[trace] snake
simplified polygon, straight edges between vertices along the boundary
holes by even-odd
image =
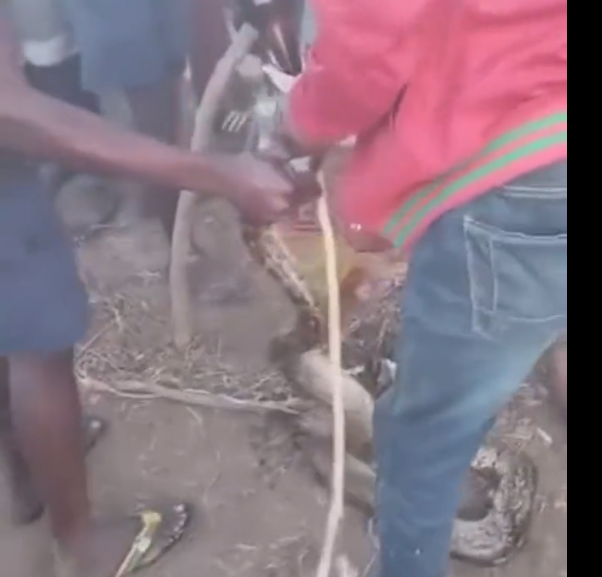
[[[476,519],[457,517],[454,528],[451,554],[454,558],[480,566],[497,566],[505,563],[513,557],[526,542],[536,501],[538,485],[538,470],[534,462],[524,453],[511,450],[497,439],[487,443],[479,452],[473,464],[473,472],[486,480],[489,504],[486,517]],[[306,271],[316,272],[320,258],[315,254],[310,258],[294,244],[286,243],[296,235],[283,234],[283,227],[256,228],[246,227],[243,235],[245,244],[253,258],[279,285],[295,312],[294,324],[273,340],[271,357],[292,382],[299,377],[294,372],[297,364],[293,361],[305,352],[326,347],[324,328],[327,322],[321,302],[322,293],[316,290],[316,278],[308,278]],[[375,281],[376,287],[369,299],[350,314],[343,354],[344,365],[375,398],[394,383],[390,372],[395,344],[401,325],[401,297],[403,279],[393,274]],[[347,277],[363,270],[359,265],[348,267]]]
[[[305,208],[291,222],[265,227],[242,225],[243,242],[252,258],[279,286],[294,312],[294,323],[273,338],[270,348],[270,359],[292,383],[298,379],[298,358],[308,351],[327,351],[327,291],[322,239],[311,206]],[[342,238],[337,238],[340,266],[339,275],[343,305],[344,327],[343,365],[375,399],[394,383],[392,372],[395,345],[401,328],[401,296],[405,268],[398,262],[384,259],[377,278],[364,256],[355,252]],[[486,514],[478,518],[464,518],[459,514],[455,522],[452,544],[452,557],[480,566],[495,566],[505,563],[521,550],[527,539],[536,502],[539,478],[537,466],[526,454],[512,450],[498,439],[486,442],[473,462],[472,472],[487,481],[488,505]],[[256,138],[246,138],[248,146],[258,145],[267,136],[260,131],[271,129],[265,118],[266,102],[251,105],[251,131],[256,130]],[[369,484],[364,502],[370,515],[374,514],[374,484],[376,477],[374,463],[369,459],[362,463]],[[360,288],[367,285],[373,286],[372,294],[363,302],[357,295]],[[252,110],[263,109],[261,127],[254,126]],[[265,99],[272,96],[261,90],[258,97]]]

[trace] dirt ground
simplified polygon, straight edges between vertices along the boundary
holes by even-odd
[[[111,434],[90,459],[95,502],[101,514],[131,510],[137,503],[175,498],[195,503],[199,512],[190,538],[161,564],[143,574],[148,577],[309,577],[318,555],[327,506],[327,496],[296,449],[283,418],[263,413],[204,410],[153,399],[127,398],[97,391],[93,383],[117,386],[119,380],[154,381],[262,402],[271,399],[284,403],[292,393],[265,363],[266,343],[290,313],[278,290],[252,265],[239,244],[229,215],[209,210],[199,224],[197,242],[206,251],[195,264],[194,282],[198,299],[198,343],[182,358],[170,346],[168,297],[164,279],[167,262],[166,247],[152,224],[142,223],[105,233],[81,246],[82,271],[89,285],[97,318],[79,365],[88,409],[111,420]],[[536,521],[528,546],[508,568],[489,570],[458,566],[454,577],[567,577],[567,450],[565,429],[537,388],[525,389],[505,424],[511,441],[523,445],[535,458],[541,470],[542,488]],[[0,577],[52,577],[48,536],[43,524],[27,530],[13,530],[6,520],[6,493],[0,485]],[[364,567],[370,558],[370,542],[365,536],[366,521],[351,509],[346,524],[345,548],[358,566]]]

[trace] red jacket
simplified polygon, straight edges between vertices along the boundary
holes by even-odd
[[[332,144],[351,135],[360,135],[353,161],[341,180],[340,209],[344,220],[378,232],[398,246],[407,246],[441,214],[529,171],[568,157],[568,0],[313,0],[319,33],[306,70],[291,94],[290,106],[292,126],[312,143]]]

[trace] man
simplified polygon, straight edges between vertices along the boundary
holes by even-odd
[[[171,145],[183,140],[181,128],[182,78],[189,47],[191,48],[193,77],[200,97],[217,61],[227,46],[227,37],[223,13],[222,0],[128,0],[63,0],[81,52],[84,88],[96,94],[123,92],[127,98],[136,130]],[[145,215],[160,220],[168,238],[172,238],[178,199],[161,188],[147,186],[142,197],[142,207]]]
[[[64,11],[62,0],[12,0],[15,26],[23,51],[25,76],[32,86],[49,95],[94,113],[100,114],[100,102],[97,96],[83,88],[81,74],[81,57],[70,25]],[[93,201],[94,210],[88,215],[85,228],[110,221],[119,210],[121,198],[114,192],[104,194],[102,199],[97,199],[98,192],[106,187],[104,179],[96,175],[77,175],[65,167],[51,163],[45,163],[41,168],[41,173],[51,194],[57,196],[69,190],[68,183],[77,190],[78,196],[87,197]]]
[[[242,158],[208,158],[191,154],[121,130],[84,111],[52,99],[30,88],[21,74],[20,48],[11,33],[6,0],[0,0],[0,446],[10,465],[20,470],[12,475],[38,492],[25,497],[40,500],[46,507],[53,533],[70,575],[77,577],[122,577],[153,562],[182,536],[189,515],[185,506],[145,511],[141,517],[101,523],[91,518],[81,435],[81,408],[73,372],[73,346],[86,332],[87,300],[77,274],[73,254],[29,159],[63,162],[79,170],[103,172],[113,176],[136,178],[167,189],[192,189],[220,195],[238,205],[247,216],[261,223],[281,217],[289,208],[292,186],[267,164]]]
[[[446,577],[452,525],[469,465],[500,409],[511,398],[542,353],[557,339],[567,325],[568,257],[568,118],[568,0],[380,0],[313,0],[318,34],[305,72],[292,91],[284,118],[283,141],[291,154],[323,154],[327,148],[351,135],[360,135],[355,156],[341,183],[336,205],[352,242],[362,250],[382,250],[393,246],[411,249],[409,275],[404,291],[403,336],[396,352],[400,369],[396,386],[379,401],[375,424],[380,480],[378,486],[378,520],[382,549],[379,577]]]

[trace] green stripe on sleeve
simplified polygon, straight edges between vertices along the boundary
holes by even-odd
[[[531,122],[500,137],[491,143],[478,154],[471,158],[461,165],[454,168],[420,191],[395,214],[391,218],[383,230],[388,237],[393,233],[402,219],[418,205],[430,196],[439,187],[455,173],[460,172],[471,164],[478,161],[478,160],[498,151],[518,140],[537,134],[539,132],[548,130],[556,125],[560,126],[568,123],[568,111],[551,115],[539,120]]]
[[[424,218],[435,208],[463,189],[509,165],[524,158],[568,141],[568,131],[564,130],[560,133],[526,144],[486,164],[446,187],[436,197],[417,213],[396,237],[394,243],[396,247],[401,247]],[[426,199],[423,194],[422,199]]]

